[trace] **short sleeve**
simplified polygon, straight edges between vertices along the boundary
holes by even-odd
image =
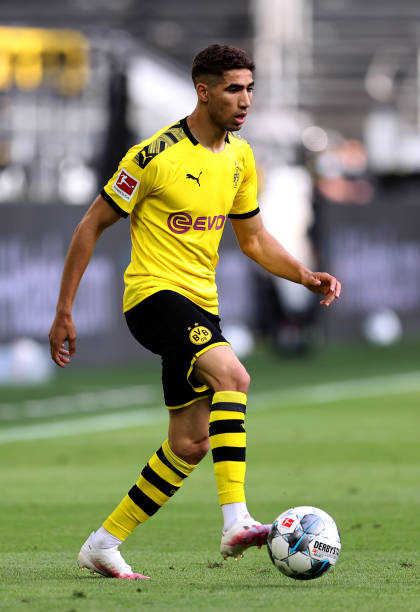
[[[234,199],[233,205],[229,213],[229,218],[247,218],[256,215],[259,211],[257,199],[257,176],[254,157],[251,147],[247,144],[243,162],[243,178],[239,185],[237,193]]]
[[[117,170],[104,187],[101,193],[102,197],[123,217],[127,217],[132,211],[137,203],[147,195],[153,188],[153,164],[149,164],[143,169],[138,162],[138,146],[130,149],[120,163]]]

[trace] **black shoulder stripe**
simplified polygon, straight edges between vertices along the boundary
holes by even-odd
[[[172,133],[171,132],[167,132],[168,139],[169,137],[174,143],[178,142],[178,140],[176,136]]]
[[[140,150],[134,158],[134,162],[138,164],[143,169],[160,153],[164,151],[171,146],[179,142],[187,136],[181,121],[177,123],[173,125],[165,132],[161,134],[153,141]]]
[[[103,188],[100,195],[107,201],[107,202],[121,217],[126,218],[128,217],[128,213],[119,207],[110,196],[106,193],[104,189]]]
[[[240,214],[229,214],[228,217],[232,219],[243,219],[252,217],[258,214],[260,211],[259,207],[258,207],[254,210],[246,213]]]

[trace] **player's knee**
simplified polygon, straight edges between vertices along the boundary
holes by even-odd
[[[246,369],[242,366],[242,370],[241,374],[240,379],[238,382],[238,388],[237,390],[242,392],[244,393],[248,393],[249,388],[250,384],[250,376]]]
[[[206,438],[194,444],[193,455],[194,461],[192,461],[193,464],[198,463],[205,457],[208,452],[210,448],[210,444],[209,439],[207,436]]]
[[[237,391],[247,393],[250,385],[250,377],[244,366],[240,363],[236,364],[227,364],[219,376],[214,391],[221,391],[226,390]]]
[[[210,446],[209,439],[207,436],[199,440],[186,440],[173,444],[174,448],[173,449],[176,455],[181,459],[192,465],[198,464],[205,456],[209,450]]]

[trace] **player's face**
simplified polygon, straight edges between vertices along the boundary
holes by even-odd
[[[247,69],[237,69],[224,72],[223,77],[214,84],[208,87],[208,112],[211,119],[215,125],[226,131],[236,131],[240,129],[244,123],[247,113],[252,101],[254,83],[251,71]]]

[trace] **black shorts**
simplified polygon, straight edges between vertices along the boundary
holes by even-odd
[[[134,338],[146,348],[162,357],[162,382],[166,407],[170,409],[182,408],[203,397],[209,397],[214,393],[209,388],[194,379],[193,370],[196,359],[206,351],[216,345],[229,345],[221,331],[219,317],[203,309],[180,294],[169,290],[162,290],[150,296],[125,313],[127,324]]]

